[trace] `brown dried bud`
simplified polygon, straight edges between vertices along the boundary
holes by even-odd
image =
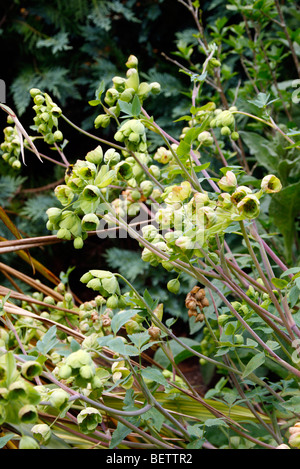
[[[191,295],[195,295],[200,289],[200,287],[196,285],[197,286],[194,286],[190,292]]]
[[[187,298],[185,302],[185,306],[189,309],[192,310],[196,310],[197,306],[197,303],[195,299],[191,298]]]
[[[202,300],[205,296],[205,291],[204,289],[200,289],[196,292],[195,297],[195,299],[198,301]]]
[[[160,328],[159,328],[155,326],[151,326],[148,330],[148,331],[149,336],[150,334],[151,340],[158,340],[160,338],[161,332]]]
[[[196,316],[197,316],[197,311],[193,309],[189,309],[188,311],[188,315],[189,317]]]
[[[196,317],[195,322],[203,322],[205,318],[204,314],[203,313],[199,313]]]
[[[202,303],[202,307],[206,307],[209,306],[209,300],[206,298],[202,298],[204,299],[200,302]]]

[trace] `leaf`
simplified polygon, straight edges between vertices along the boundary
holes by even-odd
[[[16,435],[12,433],[9,433],[1,437],[0,438],[0,449],[2,449],[13,437],[14,439]]]
[[[253,357],[250,360],[247,364],[243,372],[242,377],[243,378],[247,377],[250,374],[264,363],[266,358],[264,352],[262,352],[257,354]]]
[[[38,341],[36,345],[36,349],[42,354],[45,355],[58,344],[60,344],[60,343],[56,336],[57,332],[56,326],[54,325],[45,333],[42,339]]]
[[[276,288],[280,289],[280,290],[285,288],[288,284],[288,282],[286,280],[277,278],[272,278],[271,281]]]
[[[136,311],[134,310],[127,310],[125,311],[120,312],[116,314],[115,314],[111,321],[111,327],[114,334],[116,334],[123,325],[130,319],[135,315],[136,315]]]
[[[150,367],[143,369],[141,372],[143,378],[147,380],[153,381],[166,387],[168,387],[170,386],[168,382],[163,375],[161,371],[156,368],[153,368]]]
[[[278,166],[278,155],[274,148],[271,141],[254,132],[239,131],[240,136],[247,146],[251,154],[254,155],[259,165],[263,166],[269,171],[273,173],[277,172]]]

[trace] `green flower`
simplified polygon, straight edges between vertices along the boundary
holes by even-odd
[[[21,423],[27,424],[31,423],[35,423],[38,417],[38,414],[36,409],[35,406],[29,404],[24,406],[19,410],[18,414],[19,420],[20,418]]]
[[[254,194],[250,194],[246,196],[237,204],[237,207],[240,213],[241,214],[247,218],[251,219],[255,218],[259,215],[260,211],[260,203],[259,201]]]
[[[28,379],[32,379],[37,376],[38,376],[42,373],[43,369],[43,367],[39,362],[35,361],[27,361],[22,364],[21,371],[24,377]]]
[[[100,221],[96,214],[90,213],[87,214],[83,216],[81,223],[82,229],[85,231],[95,231],[97,228],[100,222]]]
[[[100,412],[96,409],[92,407],[88,407],[84,409],[77,415],[77,421],[79,425],[80,430],[85,434],[93,432],[97,427],[102,420],[102,417]]]
[[[31,428],[31,431],[37,440],[46,446],[49,441],[51,437],[52,431],[51,433],[51,428],[46,424],[37,424]]]
[[[85,159],[91,163],[97,165],[101,163],[103,158],[103,151],[101,146],[99,144],[95,149],[87,153]]]
[[[268,175],[264,177],[261,182],[261,188],[263,192],[268,193],[274,193],[278,192],[282,189],[282,185],[280,181],[276,176],[272,175]]]

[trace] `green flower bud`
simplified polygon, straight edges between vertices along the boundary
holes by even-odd
[[[104,100],[109,106],[112,106],[116,101],[119,97],[119,92],[114,88],[109,88],[106,92]]]
[[[135,90],[132,88],[127,88],[122,92],[120,96],[120,100],[128,103],[132,101],[135,94]]]
[[[116,76],[112,78],[112,81],[116,90],[119,92],[120,92],[124,91],[125,87],[125,85],[126,79],[122,77]]]
[[[172,293],[178,294],[177,293],[179,292],[180,288],[180,283],[178,279],[171,279],[167,284],[167,289]]]
[[[76,237],[73,242],[74,248],[77,249],[82,249],[82,248],[84,244],[84,242],[82,238],[80,237]]]
[[[69,398],[69,394],[65,391],[62,389],[55,389],[51,394],[49,398],[50,404],[55,408],[60,411],[62,411],[68,404]]]
[[[57,198],[63,206],[65,206],[69,204],[73,199],[74,198],[74,194],[72,190],[69,186],[65,185],[58,185],[54,190],[55,194]]]
[[[39,362],[35,361],[27,361],[23,363],[21,367],[21,372],[25,378],[30,379],[30,380],[37,376],[38,376],[42,373],[43,369],[43,367]]]
[[[218,324],[221,326],[223,326],[226,322],[229,318],[230,320],[230,316],[226,314],[222,314],[218,316]]]
[[[66,365],[70,366],[73,369],[80,369],[81,367],[86,365],[91,366],[94,364],[90,355],[87,351],[83,350],[80,349],[75,352],[71,353],[66,359]]]
[[[37,424],[31,428],[31,431],[37,440],[41,443],[45,445],[47,445],[50,440],[52,432],[51,431],[51,427],[46,424]]]
[[[231,191],[235,189],[237,185],[237,182],[235,174],[231,171],[227,171],[225,175],[218,181],[218,186],[219,186],[221,190],[227,191]]]
[[[100,221],[96,214],[90,213],[83,216],[81,224],[84,231],[95,231],[97,228],[100,222]]]
[[[151,93],[155,95],[160,93],[161,91],[161,85],[157,82],[152,82],[151,84],[150,82],[151,92]]]
[[[0,406],[4,404],[7,404],[8,402],[8,393],[9,393],[8,389],[4,387],[0,387]]]
[[[64,228],[60,228],[56,234],[57,238],[62,239],[71,240],[71,233],[68,229]]]
[[[61,131],[60,130],[56,130],[53,135],[55,141],[59,141],[63,140],[63,135]]]
[[[79,372],[81,377],[88,381],[94,376],[95,372],[94,366],[87,365],[83,365],[85,366],[80,367]]]
[[[221,135],[223,136],[227,136],[231,135],[231,131],[229,127],[227,126],[223,126],[221,129]]]
[[[126,74],[127,79],[126,80],[126,88],[133,88],[135,92],[137,92],[139,84],[139,76],[138,71],[134,68],[129,68],[129,69]]]
[[[132,55],[130,55],[125,65],[126,65],[127,68],[137,68],[138,64],[138,60],[136,56]]]
[[[19,449],[24,450],[29,449],[31,450],[36,449],[40,449],[40,447],[37,441],[33,438],[25,435],[26,436],[22,436],[19,442]]]
[[[107,150],[104,155],[104,162],[110,166],[113,166],[120,162],[120,158],[121,159],[120,155],[115,149],[111,148]]]
[[[38,414],[36,409],[35,406],[29,404],[24,406],[19,410],[18,415],[18,416],[22,424],[23,423],[24,424],[35,423],[38,417]]]
[[[99,114],[94,121],[94,125],[96,129],[100,127],[104,128],[108,127],[108,126],[110,122],[111,117],[107,114]]]
[[[278,192],[282,189],[282,185],[280,181],[276,176],[272,175],[268,175],[264,177],[261,182],[261,188],[263,192],[268,193],[274,193]]]
[[[233,125],[234,123],[234,117],[232,113],[228,110],[224,110],[226,111],[223,111],[217,115],[216,122],[217,126],[222,127],[227,126],[229,127]]]
[[[79,425],[80,430],[85,434],[93,432],[97,427],[102,420],[102,417],[100,412],[96,409],[92,407],[87,407],[81,411],[77,416],[77,421]]]
[[[149,83],[145,82],[141,82],[139,86],[137,91],[137,95],[142,99],[148,98],[147,97],[151,91],[151,87]]]
[[[239,135],[238,132],[235,131],[231,133],[231,139],[235,141],[239,139]]]
[[[145,197],[149,197],[151,194],[153,190],[154,186],[152,182],[148,180],[145,180],[140,183],[140,187]]]
[[[61,379],[67,379],[71,377],[72,373],[72,369],[69,365],[65,364],[63,364],[59,369],[58,374]]]
[[[207,146],[211,146],[214,142],[214,140],[211,134],[207,131],[202,131],[204,132],[200,132],[197,138],[201,145]]]
[[[96,165],[100,164],[102,162],[103,156],[103,151],[101,146],[99,144],[95,149],[87,153],[86,157],[84,158],[88,161]]]
[[[46,212],[47,215],[49,219],[49,221],[55,225],[56,225],[61,218],[62,212],[62,210],[58,208],[54,207],[50,207]]]
[[[109,297],[108,297],[106,302],[106,306],[109,308],[114,309],[118,307],[118,304],[119,300],[117,295],[113,295]]]
[[[41,91],[37,88],[33,88],[31,89],[30,90],[30,94],[32,98],[33,96],[33,98],[37,96],[37,95],[41,95]]]

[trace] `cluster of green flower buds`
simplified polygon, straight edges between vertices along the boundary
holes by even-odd
[[[3,130],[4,134],[4,140],[0,146],[2,152],[2,156],[3,160],[7,162],[11,167],[17,170],[21,168],[20,156],[21,152],[21,147],[20,138],[16,127],[13,123],[12,117],[8,116],[7,120],[8,126]]]
[[[108,379],[108,373],[100,367],[96,367],[90,353],[86,350],[80,349],[68,355],[68,356],[58,364],[57,369],[58,378],[72,382],[72,384],[79,388],[86,388],[90,386],[92,390],[97,390],[102,392],[104,386],[104,382]]]
[[[145,127],[141,121],[137,119],[130,119],[123,123],[114,136],[114,139],[119,142],[124,142],[128,150],[142,152],[142,153],[147,151],[147,145]]]
[[[33,98],[34,104],[33,108],[36,114],[34,118],[35,129],[36,129],[38,133],[42,134],[46,143],[52,145],[56,142],[60,142],[63,140],[63,136],[62,132],[58,128],[58,118],[61,116],[62,112],[61,108],[54,103],[49,95],[36,88],[31,88],[30,93],[31,97]]]
[[[22,377],[17,369],[16,364],[10,352],[8,352],[0,357],[0,425],[4,423],[4,422],[14,424],[32,424],[36,422],[38,418],[38,412],[36,407],[40,401],[41,397],[35,387]],[[40,374],[41,370],[36,362],[31,362],[23,371],[24,375],[29,374],[30,379]]]
[[[138,97],[140,102],[143,103],[146,98],[151,94],[155,95],[160,92],[160,84],[156,82],[141,82],[139,77],[138,66],[138,59],[132,54],[128,59],[126,63],[127,70],[126,77],[115,76],[112,80],[112,86],[106,91],[104,99],[105,105],[104,107],[105,113],[98,115],[94,122],[96,128],[102,127],[104,128],[108,126],[112,117],[119,117],[120,113],[120,109],[119,100],[127,103],[131,103],[136,95]]]
[[[210,240],[214,239],[215,234],[224,235],[225,231],[233,222],[256,218],[260,212],[260,199],[265,193],[276,192],[281,189],[281,184],[278,178],[273,175],[266,176],[261,183],[261,189],[254,193],[248,186],[239,186],[235,174],[229,169],[218,182],[219,188],[227,192],[221,192],[217,199],[206,192],[194,192],[189,182],[185,181],[178,185],[169,185],[160,197],[164,204],[156,212],[155,218],[159,229],[154,226],[147,226],[142,229],[144,238],[151,243],[154,249],[144,248],[141,258],[155,267],[159,262],[169,270],[173,270],[168,261],[161,261],[155,252],[155,248],[170,256],[183,251],[191,256],[204,257],[199,248],[208,248]],[[218,263],[218,259],[214,260]]]
[[[210,121],[210,125],[212,128],[217,127],[221,129],[220,131],[221,135],[226,136],[230,136],[232,140],[239,140],[239,134],[235,130],[235,120],[233,112],[237,110],[236,106],[232,106],[227,110],[222,110],[218,108],[214,110],[214,118]]]
[[[99,292],[102,296],[106,298],[106,306],[109,308],[117,308],[120,303],[121,292],[116,276],[112,273],[108,271],[100,270],[93,269],[84,274],[80,279],[81,282],[87,285],[87,287],[95,291]]]

